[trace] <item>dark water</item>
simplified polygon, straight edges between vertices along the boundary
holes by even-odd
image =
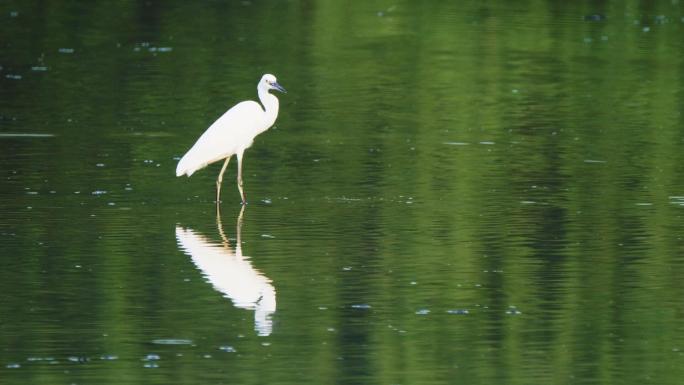
[[[7,1],[0,3],[0,324],[0,384],[680,384],[684,374],[684,13],[678,1],[647,2],[334,2],[330,1],[158,2],[51,2]],[[273,72],[287,89],[276,126],[258,138],[245,157],[245,184],[250,203],[241,216],[233,161],[225,179],[219,222],[213,203],[217,164],[186,179],[173,176],[177,160],[212,121],[237,101],[256,98],[255,84],[264,72]]]

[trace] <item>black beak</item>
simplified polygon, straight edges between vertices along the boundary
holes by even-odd
[[[287,93],[287,92],[279,83],[275,82],[273,84],[272,82],[272,87],[276,90],[277,90],[283,93]]]

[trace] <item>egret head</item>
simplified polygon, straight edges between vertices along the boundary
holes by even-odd
[[[266,74],[264,75],[263,75],[259,85],[261,87],[265,87],[266,90],[270,90],[273,89],[281,92],[286,93],[286,90],[279,84],[278,83],[275,76],[271,74]]]

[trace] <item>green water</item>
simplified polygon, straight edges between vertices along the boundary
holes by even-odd
[[[213,1],[63,1],[8,1],[0,5],[0,384],[679,384],[684,376],[684,28],[684,12],[677,1],[623,2]],[[213,202],[219,163],[184,179],[173,176],[177,160],[218,116],[238,101],[256,98],[256,82],[268,71],[286,88],[275,127],[258,137],[245,156],[245,186],[249,202],[238,224],[240,206],[233,161],[224,179],[222,210],[218,218]]]

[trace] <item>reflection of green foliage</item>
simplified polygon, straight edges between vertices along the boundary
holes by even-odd
[[[683,195],[681,11],[669,1],[594,5],[574,2],[353,2],[273,2],[245,5],[239,2],[143,2],[0,4],[0,132],[52,132],[54,139],[0,139],[0,160],[6,182],[0,185],[0,209],[4,270],[1,274],[0,364],[25,360],[27,356],[116,354],[123,359],[111,365],[91,364],[99,383],[195,383],[197,377],[232,383],[603,383],[676,383],[684,375],[681,363],[682,335],[682,210],[669,196]],[[236,101],[255,97],[255,81],[264,72],[274,72],[291,93],[283,96],[277,128],[258,138],[246,156],[247,191],[253,202],[245,214],[244,248],[256,267],[273,280],[279,295],[276,330],[267,349],[254,335],[248,312],[226,306],[226,299],[211,291],[175,244],[173,225],[185,222],[216,239],[212,198],[216,166],[195,174],[190,181],[173,177],[174,162],[215,118]],[[75,377],[26,365],[25,370],[9,373],[24,383],[58,383]],[[199,342],[181,358],[147,342],[155,338],[188,338]],[[237,196],[232,174],[225,178],[224,228],[232,235]],[[222,344],[238,344],[240,358],[196,361]],[[149,377],[138,359],[155,350],[165,354],[156,378]],[[607,14],[604,22],[583,21],[584,14]],[[469,315],[447,315],[448,309],[469,309]],[[349,309],[360,302],[373,305],[370,311]],[[45,73],[29,70],[40,63],[50,68]],[[20,81],[4,78],[8,73],[23,75]],[[523,315],[505,314],[515,305]],[[20,17],[6,18],[15,9]]]

